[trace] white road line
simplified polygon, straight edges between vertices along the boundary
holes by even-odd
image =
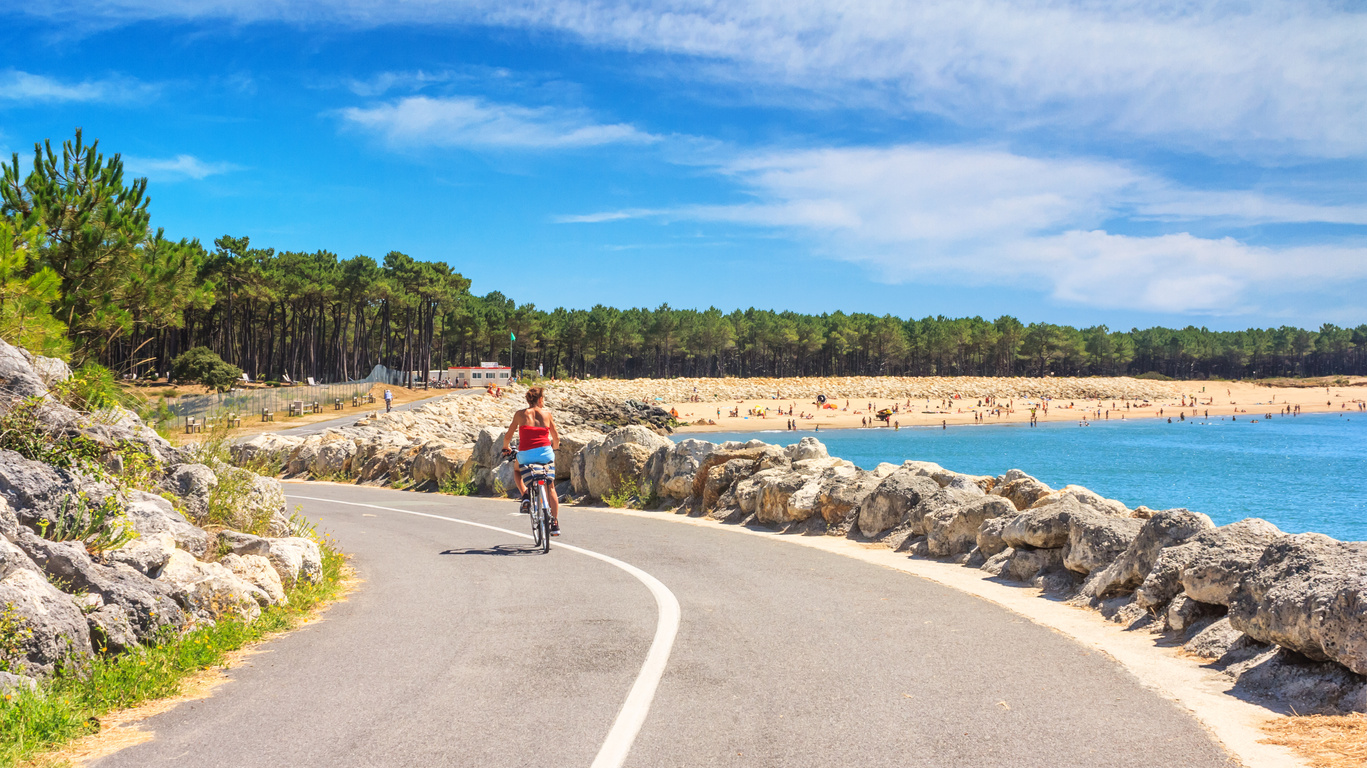
[[[680,623],[681,611],[677,599],[669,589],[656,578],[635,566],[606,555],[564,543],[557,543],[554,547],[565,549],[603,561],[629,573],[649,589],[657,603],[658,617],[656,632],[642,667],[607,736],[590,768],[621,768],[647,716],[660,680],[666,667]],[[530,539],[531,535],[481,523],[422,512],[376,505],[286,494],[287,498],[370,508],[435,519],[477,527]]]

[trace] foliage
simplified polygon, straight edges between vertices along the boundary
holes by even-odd
[[[1150,372],[1139,374],[1132,378],[1146,380],[1171,381],[1172,377],[1167,376],[1155,371],[1150,371]]]
[[[616,487],[604,494],[602,498],[605,504],[613,508],[646,509],[655,505],[657,499],[653,491],[648,493],[643,490],[638,478],[631,477],[623,479]]]
[[[5,603],[0,611],[0,672],[18,672],[18,660],[22,658],[24,645],[32,635],[32,631],[23,615],[10,603]]]
[[[477,494],[477,486],[473,479],[465,471],[449,472],[439,483],[439,492],[447,495],[470,496]]]
[[[41,355],[65,357],[69,347],[66,337],[66,326],[52,314],[51,307],[60,297],[60,280],[49,266],[34,270],[29,268],[30,255],[39,236],[37,228],[20,233],[12,222],[0,217],[0,337],[10,343]]]
[[[229,653],[297,626],[319,607],[340,597],[345,576],[345,559],[333,542],[325,538],[320,544],[323,555],[323,578],[317,585],[300,581],[288,589],[288,605],[268,608],[255,620],[226,619],[181,635],[164,634],[156,644],[116,656],[93,659],[84,672],[64,669],[33,692],[22,689],[6,693],[0,701],[0,766],[9,767],[99,729],[98,718],[112,711],[179,694],[183,682],[194,673],[224,664]]]
[[[80,541],[91,554],[99,554],[120,548],[139,536],[123,515],[123,511],[115,497],[110,495],[93,504],[83,492],[67,496],[54,523],[45,519],[39,521],[39,534],[50,541]]]
[[[7,411],[0,413],[0,449],[14,451],[28,459],[49,464],[59,468],[76,470],[99,478],[109,473],[103,468],[104,447],[84,435],[53,435],[43,428],[40,416],[44,404],[42,398],[29,398],[12,404]]]
[[[202,346],[191,349],[177,357],[172,364],[171,376],[178,381],[194,381],[219,391],[225,391],[241,379],[242,373],[241,369],[223,361],[219,355],[208,348]]]
[[[183,310],[206,299],[212,288],[196,281],[197,264],[203,259],[203,250],[196,241],[171,242],[151,229],[145,178],[125,185],[123,161],[118,154],[106,159],[98,150],[98,141],[86,144],[78,128],[73,140],[63,143],[59,154],[48,140],[35,146],[31,173],[21,180],[17,153],[10,163],[0,164],[0,213],[12,218],[22,230],[36,228],[44,232],[32,270],[51,270],[58,282],[59,293],[54,300],[57,318],[66,325],[79,362],[99,354],[137,327],[163,329],[181,322]]]
[[[74,409],[90,412],[130,404],[131,398],[124,393],[119,386],[112,371],[96,363],[87,362],[75,370],[70,378],[60,384],[57,388],[60,399]]]
[[[13,403],[8,410],[0,414],[0,450],[12,450],[28,459],[76,472],[94,481],[107,483],[119,490],[147,487],[156,471],[156,464],[143,446],[124,440],[108,448],[80,433],[50,432],[43,427],[40,415],[45,404],[41,398],[30,398]],[[111,495],[93,504],[83,493],[67,498],[57,520],[44,526],[42,534],[51,540],[82,540],[90,552],[97,553],[118,548],[136,536],[125,520],[115,495]],[[107,469],[106,462],[116,458],[123,470],[116,474]]]

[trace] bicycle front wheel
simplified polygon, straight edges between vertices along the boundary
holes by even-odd
[[[532,535],[534,547],[544,549],[547,537],[547,533],[543,524],[542,519],[545,513],[539,507],[535,495],[533,495],[531,512],[530,517],[532,529]]]

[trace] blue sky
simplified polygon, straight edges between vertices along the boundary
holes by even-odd
[[[151,181],[153,223],[176,237],[250,236],[260,246],[376,256],[392,250],[450,262],[482,293],[495,290],[544,308],[593,304],[889,312],[903,316],[999,314],[1074,324],[1245,326],[1367,322],[1367,15],[1344,3],[849,2],[568,1],[305,0],[51,0],[0,11],[0,147],[27,157],[37,139],[67,139],[77,125]]]

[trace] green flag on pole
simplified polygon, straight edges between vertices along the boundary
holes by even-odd
[[[510,332],[510,340],[512,341],[516,341],[516,337],[514,332]]]

